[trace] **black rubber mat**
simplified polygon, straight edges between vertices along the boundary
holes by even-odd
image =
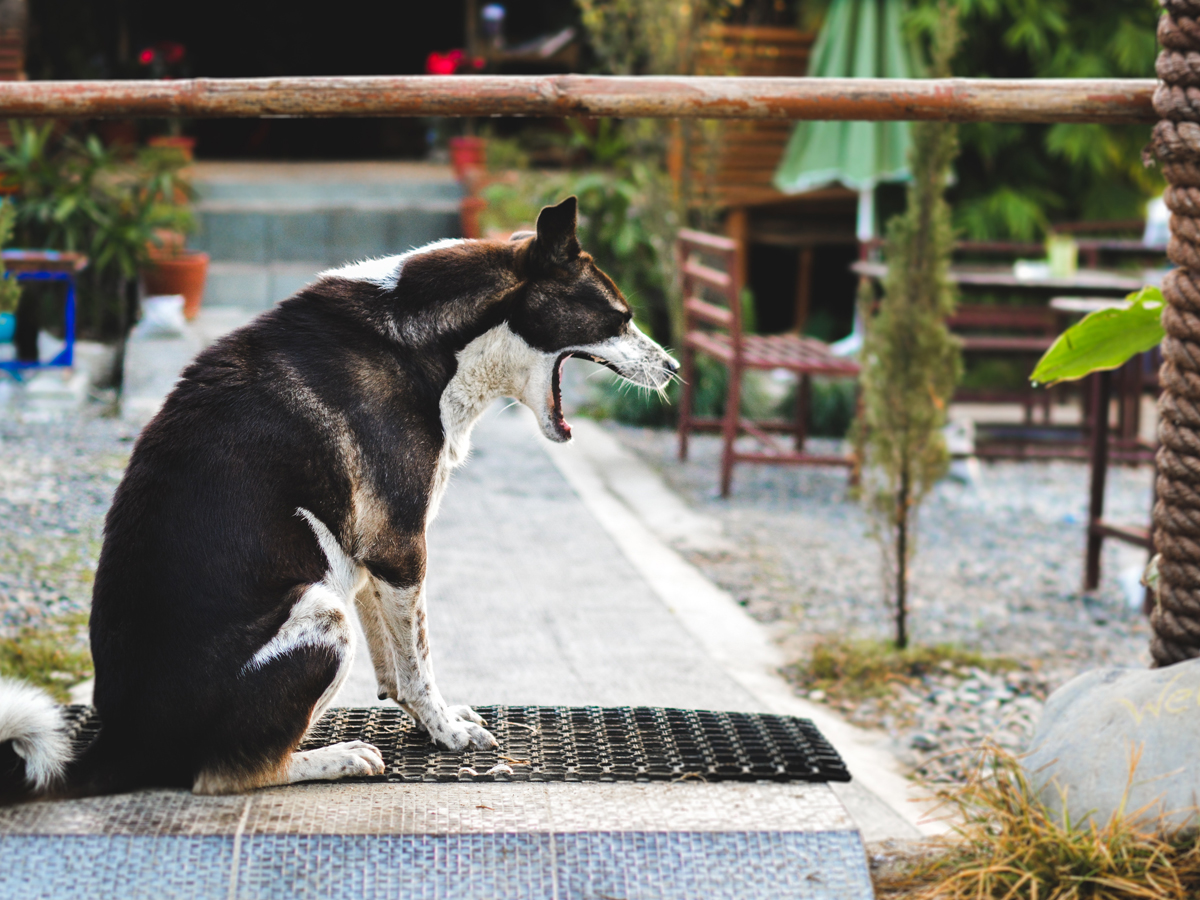
[[[809,720],[775,715],[643,707],[475,706],[500,745],[496,750],[440,751],[410,717],[395,707],[332,708],[309,733],[302,750],[355,739],[369,742],[379,748],[387,765],[386,775],[346,781],[371,782],[445,782],[466,781],[558,782],[675,781],[697,778],[707,781],[768,781],[847,782],[851,777],[839,755]],[[67,707],[75,740],[85,744],[96,732],[100,723],[91,707]]]

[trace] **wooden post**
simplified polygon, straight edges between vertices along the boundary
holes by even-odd
[[[1103,517],[1108,458],[1109,428],[1109,408],[1111,396],[1112,374],[1109,370],[1091,375],[1091,411],[1092,427],[1090,439],[1090,484],[1087,541],[1084,582],[1084,591],[1092,591],[1098,588],[1101,574],[1101,552],[1104,538],[1099,526]]]
[[[795,294],[795,310],[793,330],[796,334],[802,334],[808,318],[811,300],[812,275],[814,251],[813,246],[805,246],[800,248],[797,269],[797,280]]]
[[[730,495],[734,462],[735,445],[740,427],[740,404],[742,371],[739,360],[735,359],[728,369],[729,385],[722,428],[723,443],[720,478],[720,496],[726,499]]]
[[[807,436],[808,422],[811,411],[811,377],[808,373],[798,376],[796,390],[796,400],[794,409],[795,421],[794,443],[796,452],[803,451]]]
[[[746,207],[734,207],[729,210],[726,221],[726,235],[737,243],[737,250],[733,268],[735,296],[740,303],[741,290],[747,285],[748,269],[748,252],[747,243],[749,230],[748,219],[748,211]]]

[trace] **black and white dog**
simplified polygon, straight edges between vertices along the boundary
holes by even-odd
[[[359,741],[297,753],[303,734],[327,707],[348,674],[354,649],[351,605],[361,617],[381,696],[394,698],[444,749],[491,748],[496,742],[470,707],[448,705],[435,684],[426,632],[426,534],[452,471],[467,455],[472,425],[495,398],[514,396],[534,411],[547,438],[562,443],[571,437],[561,409],[560,372],[567,357],[581,357],[606,366],[637,385],[661,389],[678,369],[673,359],[637,329],[622,293],[577,243],[574,197],[540,212],[535,233],[515,234],[510,241],[443,241],[408,253],[328,271],[307,288],[200,354],[139,438],[109,514],[94,587],[91,633],[101,734],[77,759],[70,760],[59,712],[44,694],[13,682],[0,683],[0,799],[109,793],[145,786],[186,786],[198,793],[228,793],[269,785],[383,772],[377,749]]]

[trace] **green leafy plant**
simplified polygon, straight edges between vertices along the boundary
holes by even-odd
[[[81,140],[69,135],[58,139],[51,124],[37,125],[26,122],[11,122],[12,146],[0,147],[0,172],[8,184],[16,186],[14,240],[21,247],[83,252],[90,256],[89,276],[80,287],[80,328],[105,336],[122,335],[127,323],[127,287],[163,231],[187,232],[195,225],[189,204],[193,194],[189,183],[180,175],[187,159],[174,148],[145,148],[126,158],[107,148],[92,134]]]
[[[884,297],[876,313],[865,297],[862,312],[867,325],[862,356],[862,412],[856,428],[856,441],[864,467],[862,494],[875,520],[887,568],[892,574],[889,590],[895,611],[895,644],[902,649],[907,645],[908,563],[913,552],[916,512],[925,495],[947,469],[949,458],[941,431],[961,367],[960,346],[944,322],[955,306],[955,292],[947,274],[954,243],[950,209],[943,194],[958,147],[953,126],[946,124],[925,122],[913,124],[911,157],[912,180],[908,188],[907,211],[889,222],[885,252],[889,265]],[[944,1],[933,47],[933,73],[945,75],[958,40],[956,10]]]
[[[1050,386],[1064,381],[1077,380],[1093,372],[1118,368],[1135,355],[1149,350],[1158,345],[1165,335],[1161,317],[1166,304],[1159,288],[1146,287],[1127,298],[1129,302],[1125,307],[1094,311],[1062,333],[1039,361],[1029,379],[1036,384]]]
[[[725,13],[742,4],[740,0],[694,0],[684,3],[673,0],[575,0],[592,47],[606,71],[620,75],[663,74],[691,74],[693,55],[701,30]]]
[[[21,294],[21,285],[15,276],[10,276],[6,270],[2,260],[0,260],[0,313],[12,313],[16,310]],[[0,201],[0,248],[8,245],[10,241],[16,221],[17,213],[14,204],[10,201]]]
[[[661,343],[671,344],[675,319],[671,289],[674,276],[672,241],[679,224],[669,177],[656,161],[657,155],[637,146],[635,138],[610,120],[599,120],[594,133],[574,123],[570,143],[586,163],[577,170],[514,172],[490,184],[482,193],[488,205],[481,219],[485,229],[511,230],[531,226],[540,207],[557,202],[574,193],[579,199],[579,238],[582,246],[592,254],[602,269],[612,276],[633,307],[638,324]]]

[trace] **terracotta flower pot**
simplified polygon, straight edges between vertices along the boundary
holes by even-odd
[[[480,137],[468,136],[450,138],[449,148],[452,165],[459,180],[464,182],[473,171],[486,169],[486,140]]]
[[[165,255],[153,257],[142,269],[143,286],[147,295],[162,295],[179,294],[185,297],[184,314],[188,320],[194,320],[200,309],[209,263],[209,254],[186,250],[182,255]]]
[[[460,202],[460,219],[463,238],[474,239],[482,237],[480,218],[482,213],[487,208],[487,201],[477,196],[464,196]]]
[[[160,135],[149,138],[147,142],[149,146],[178,149],[187,162],[192,162],[194,158],[194,152],[196,141],[194,137],[179,135]]]

